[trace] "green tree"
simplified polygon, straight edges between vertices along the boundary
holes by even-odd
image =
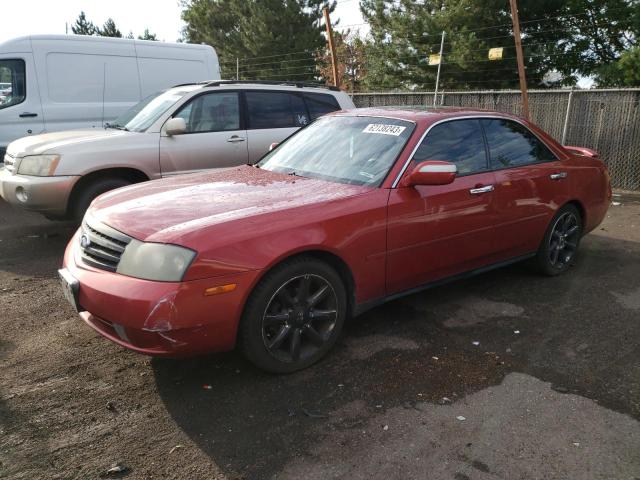
[[[622,53],[619,59],[612,63],[603,67],[599,70],[596,78],[599,86],[610,87],[640,87],[640,47],[636,46]]]
[[[361,0],[361,9],[366,20],[370,23],[373,42],[372,50],[368,57],[368,74],[367,83],[369,88],[434,88],[437,67],[428,65],[428,54],[438,53],[441,31],[446,32],[441,84],[444,88],[496,88],[517,87],[518,80],[509,2],[502,0],[425,0],[420,3],[410,0]],[[519,10],[528,83],[532,86],[547,86],[548,72],[558,71],[564,84],[573,84],[579,75],[595,75],[602,66],[615,61],[625,49],[634,44],[637,33],[637,24],[633,12],[637,10],[638,0],[519,0]],[[503,60],[488,61],[488,48],[503,47]]]
[[[565,14],[562,24],[563,30],[556,38],[556,45],[550,48],[555,55],[549,63],[568,77],[574,78],[578,75],[594,76],[598,85],[614,85],[608,73],[617,71],[615,66],[627,50],[637,45],[637,38],[640,31],[640,0],[567,0],[561,13]]]
[[[324,26],[322,20],[322,9],[326,4],[332,12],[337,2],[324,0],[184,0],[182,17],[186,24],[183,34],[186,41],[194,43],[206,43],[214,47],[219,55],[223,78],[236,78],[236,58],[240,59],[241,79],[303,80],[317,79],[316,53],[325,47]]]
[[[119,29],[117,28],[115,23],[112,18],[108,18],[101,29],[98,29],[98,33],[100,36],[111,37],[115,37],[122,38],[123,36]]]
[[[158,40],[156,34],[150,33],[149,29],[147,28],[146,27],[143,34],[139,36],[138,35],[138,39],[143,40],[156,41]]]
[[[94,35],[97,33],[97,29],[95,25],[91,22],[86,19],[85,11],[81,11],[79,15],[74,24],[71,28],[73,33],[77,35]]]

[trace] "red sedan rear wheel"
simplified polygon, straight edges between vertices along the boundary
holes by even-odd
[[[539,250],[534,260],[538,270],[544,274],[554,276],[562,273],[567,270],[574,260],[576,255],[583,231],[581,214],[576,207],[570,204],[561,208],[554,217],[548,228]]]

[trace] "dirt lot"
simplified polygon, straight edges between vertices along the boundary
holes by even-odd
[[[99,337],[76,317],[62,297],[55,274],[72,229],[0,206],[0,477],[16,479],[99,479],[113,465],[120,462],[128,479],[276,478],[281,479],[371,478],[486,479],[640,479],[640,196],[619,195],[603,226],[585,238],[577,265],[561,278],[542,278],[517,265],[392,302],[352,321],[334,353],[311,369],[285,377],[260,373],[234,353],[191,360],[174,361],[151,359],[128,352]]]

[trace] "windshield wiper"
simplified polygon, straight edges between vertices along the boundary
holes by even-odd
[[[111,123],[107,122],[106,124],[105,122],[105,128],[111,128],[125,131],[129,131],[127,128],[117,123]]]

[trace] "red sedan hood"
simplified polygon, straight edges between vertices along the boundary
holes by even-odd
[[[166,243],[180,243],[180,238],[202,228],[231,221],[348,197],[370,191],[370,187],[355,186],[293,176],[262,170],[249,166],[236,167],[142,183],[103,194],[92,204],[89,213],[93,218],[139,240]]]

